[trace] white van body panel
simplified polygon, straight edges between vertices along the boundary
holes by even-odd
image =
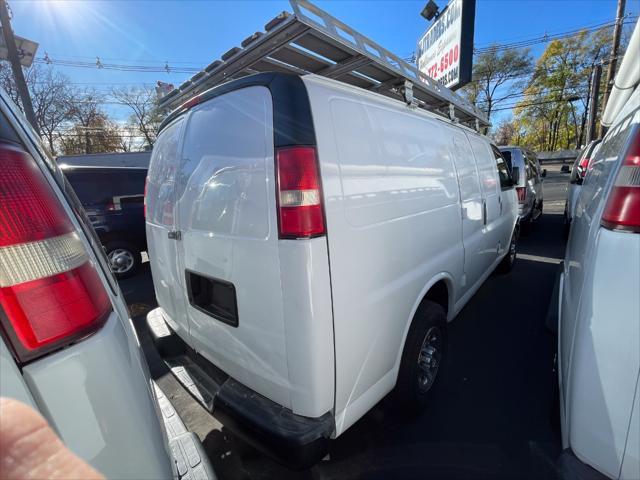
[[[640,377],[639,375],[636,385],[635,399],[630,421],[625,452],[620,476],[621,480],[632,480],[640,478]]]
[[[248,86],[210,98],[183,115],[182,138],[177,151],[179,170],[171,183],[174,193],[148,203],[150,253],[159,304],[172,319],[166,319],[192,348],[239,382],[298,415],[316,418],[332,410],[335,421],[334,438],[346,430],[395,386],[406,336],[415,312],[430,288],[441,280],[447,288],[450,321],[506,254],[517,219],[517,204],[514,188],[501,190],[496,160],[488,139],[427,112],[414,110],[400,102],[332,80],[311,75],[302,77],[310,103],[319,164],[327,235],[311,239],[279,240],[274,157],[274,105],[268,87]],[[238,326],[229,325],[194,307],[188,297],[184,271],[234,284],[237,296]],[[153,154],[148,193],[159,191],[163,169]],[[168,240],[169,228],[154,219],[167,209],[182,240]],[[161,151],[168,127],[161,133],[157,148]],[[172,284],[173,298],[164,290]]]
[[[502,257],[509,242],[517,213],[501,216],[496,163],[487,140],[470,133],[471,146],[461,129],[389,99],[319,77],[305,75],[303,79],[309,93],[317,139],[324,194],[333,297],[336,363],[336,434],[340,434],[391,390],[395,384],[406,334],[414,314],[427,289],[439,279],[445,279],[451,299],[456,300],[467,290],[477,288],[481,280]],[[458,175],[472,177],[464,189],[466,212],[463,223]],[[485,226],[476,223],[482,220],[482,200],[487,201],[487,221]],[[463,227],[468,231],[470,253],[465,257]],[[456,172],[456,150],[465,153]],[[464,283],[465,264],[467,260],[470,270]],[[508,235],[502,224],[510,224]],[[485,185],[478,191],[478,182]]]
[[[559,308],[559,329],[558,348],[562,435],[564,448],[570,447],[578,458],[611,478],[619,478],[622,471],[639,471],[638,454],[629,454],[629,441],[635,442],[633,430],[639,429],[636,415],[638,379],[640,372],[640,245],[640,234],[606,229],[601,224],[603,211],[620,167],[625,146],[640,122],[640,89],[637,90],[597,149],[578,197],[565,257]]]

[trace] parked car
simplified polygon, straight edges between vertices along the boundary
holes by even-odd
[[[586,147],[584,147],[576,159],[572,168],[567,189],[567,197],[564,212],[564,234],[568,237],[571,222],[575,209],[576,201],[579,195],[582,184],[592,159],[601,140],[592,140]]]
[[[0,279],[0,395],[15,398],[38,410],[52,426],[67,446],[108,478],[173,478],[174,468],[145,361],[119,288],[112,276],[102,249],[78,202],[55,163],[45,155],[38,138],[5,93],[0,89]]]
[[[546,169],[542,169],[535,153],[529,150],[520,147],[510,146],[499,147],[510,168],[517,167],[520,173],[516,187],[516,191],[518,199],[518,210],[522,227],[529,227],[543,213],[543,178],[546,177]]]
[[[518,232],[516,195],[506,161],[488,138],[429,112],[410,108],[402,102],[321,76],[267,73],[240,78],[199,95],[165,120],[153,150],[147,185],[147,234],[154,284],[159,307],[147,317],[161,354],[193,395],[225,423],[259,448],[291,465],[309,465],[325,456],[327,440],[341,435],[395,387],[396,404],[405,411],[424,406],[446,361],[448,321],[452,320],[496,267],[509,272],[515,260]]]
[[[640,148],[640,71],[637,60],[640,56],[640,24],[637,24],[615,80],[602,120],[608,131],[592,160],[577,201],[559,284],[559,336],[558,349],[561,423],[563,447],[572,453],[569,458],[577,459],[609,478],[640,479]]]
[[[144,188],[147,169],[142,167],[105,167],[70,165],[62,163],[61,169],[75,191],[104,247],[112,270],[118,279],[129,277],[136,272],[142,261],[141,252],[147,249],[144,215]]]

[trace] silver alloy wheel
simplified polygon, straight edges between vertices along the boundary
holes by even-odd
[[[134,255],[131,251],[121,248],[116,248],[108,253],[108,258],[112,272],[120,274],[126,273],[132,269],[135,263]]]
[[[442,358],[442,352],[443,348],[442,341],[442,333],[440,328],[436,326],[432,326],[428,330],[422,343],[418,358],[418,386],[421,392],[425,393],[433,386]]]

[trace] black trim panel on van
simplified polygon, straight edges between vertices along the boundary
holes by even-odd
[[[205,314],[236,328],[239,324],[235,286],[229,282],[202,275],[192,271],[186,270],[186,284],[189,302],[193,307]]]
[[[217,86],[198,95],[199,99],[198,104],[205,102],[221,95],[252,86],[263,86],[269,89],[272,97],[273,111],[274,148],[296,145],[305,145],[316,146],[316,140],[310,104],[306,88],[300,76],[292,74],[267,72],[248,76]],[[160,126],[159,132],[177,117],[188,111],[189,107],[181,106],[170,113]],[[188,100],[184,105],[189,104],[192,100]]]

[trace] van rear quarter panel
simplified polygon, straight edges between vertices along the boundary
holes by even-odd
[[[428,286],[440,278],[446,279],[450,289],[459,283],[463,267],[463,254],[459,192],[451,151],[452,143],[445,124],[425,114],[412,111],[400,103],[314,77],[303,77],[309,93],[317,139],[325,203],[334,313],[336,369],[336,434],[340,434],[394,387],[405,336],[414,313]]]

